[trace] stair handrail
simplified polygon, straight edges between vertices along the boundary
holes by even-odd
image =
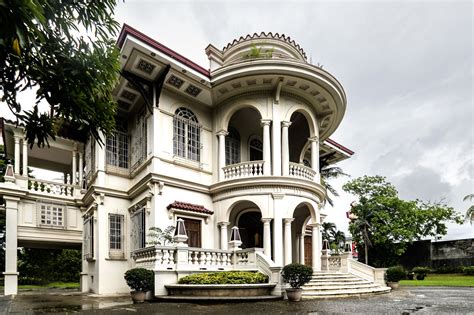
[[[381,286],[385,286],[385,273],[388,268],[376,268],[365,264],[360,262],[353,259],[348,259],[348,271],[353,274],[362,278],[369,281]]]

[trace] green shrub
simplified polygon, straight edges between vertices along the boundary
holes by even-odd
[[[398,282],[406,277],[406,272],[402,266],[392,266],[394,267],[389,267],[386,272],[385,277],[387,282]]]
[[[418,280],[424,280],[424,279],[429,272],[431,271],[430,268],[426,267],[416,267],[411,270],[415,273],[417,281]]]
[[[433,270],[433,273],[442,274],[450,274],[459,273],[463,273],[463,266],[442,266]]]
[[[245,284],[249,284],[268,283],[268,277],[258,272],[235,271],[224,272],[202,273],[189,275],[179,279],[178,283],[181,284]]]
[[[474,275],[474,266],[467,266],[463,268],[463,273],[467,275]]]
[[[313,271],[311,267],[297,263],[286,265],[283,269],[281,274],[284,281],[290,284],[291,288],[299,288],[303,285],[310,281],[312,277]]]
[[[132,289],[136,291],[140,291],[144,292],[152,290],[154,286],[154,273],[152,270],[148,270],[143,268],[134,268],[127,271],[124,276],[128,286]]]

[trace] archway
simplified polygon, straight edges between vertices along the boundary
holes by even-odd
[[[230,211],[229,220],[231,227],[238,226],[242,242],[242,248],[252,248],[254,247],[263,248],[263,231],[262,214],[258,206],[251,201],[243,200],[236,203]]]
[[[292,234],[291,238],[292,240],[292,261],[301,263],[307,265],[312,266],[312,252],[313,248],[312,243],[312,230],[310,226],[308,230],[308,226],[312,221],[312,211],[311,206],[305,203],[300,203],[295,209],[293,213],[293,219],[294,219],[291,230]]]
[[[289,161],[295,163],[301,163],[304,161],[300,161],[301,154],[306,147],[308,139],[311,135],[308,121],[304,114],[297,111],[291,115],[291,124],[288,130],[289,146]]]

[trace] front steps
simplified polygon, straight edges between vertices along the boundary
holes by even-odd
[[[380,286],[357,276],[347,273],[327,273],[319,272],[313,274],[311,281],[301,288],[303,288],[302,295],[303,299],[333,298],[348,297],[353,297],[369,295],[386,293],[390,292],[390,287]]]

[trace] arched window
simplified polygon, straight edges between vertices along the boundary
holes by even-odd
[[[226,165],[240,163],[240,135],[238,131],[234,128],[233,127],[229,127],[228,131],[229,133],[226,138],[225,147],[226,161]]]
[[[249,153],[250,161],[254,161],[263,160],[263,145],[262,141],[256,138],[254,138],[250,140],[249,147]]]
[[[194,113],[187,108],[181,107],[176,110],[173,122],[173,147],[174,155],[196,161],[200,161],[200,136],[201,128]]]

